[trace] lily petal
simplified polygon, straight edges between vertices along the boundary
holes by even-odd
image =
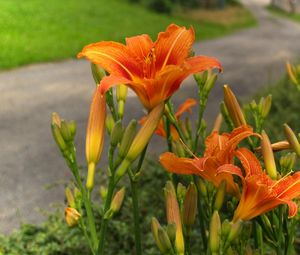
[[[149,36],[150,35],[142,34],[144,35],[135,36],[127,38],[126,39],[126,43],[127,47],[132,54],[138,59],[136,60],[142,61],[145,59],[151,50],[153,48],[154,44]]]
[[[178,110],[175,115],[177,118],[181,116],[184,112],[188,112],[191,113],[191,107],[195,106],[197,103],[198,102],[194,99],[190,98],[188,98],[184,103],[179,106]]]
[[[181,65],[188,56],[190,50],[195,39],[195,35],[194,31],[192,27],[188,30],[184,27],[180,27],[172,23],[165,32],[159,33],[157,41],[156,40],[155,44],[156,66],[158,71],[168,65]]]
[[[191,74],[205,71],[205,70],[217,68],[220,71],[224,70],[223,69],[220,62],[215,58],[211,57],[203,56],[196,56],[194,57],[189,58],[184,62],[187,64],[189,72],[189,74]]]
[[[244,169],[246,173],[246,176],[251,175],[253,175],[262,173],[262,169],[259,161],[251,151],[244,147],[240,148],[235,152],[236,157],[240,160]]]
[[[79,58],[84,56],[93,63],[98,64],[110,73],[124,77],[130,79],[137,75],[141,75],[141,71],[138,67],[134,59],[131,55],[131,53],[126,46],[120,43],[109,41],[105,41],[97,43],[91,44],[84,47],[82,51],[78,55]]]

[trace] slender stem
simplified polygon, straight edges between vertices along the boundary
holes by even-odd
[[[79,170],[76,162],[73,162],[71,165],[72,171],[83,198],[83,200],[87,215],[87,219],[91,236],[93,245],[93,249],[96,250],[98,245],[98,241],[96,228],[95,223],[94,216],[92,211],[91,202],[86,191],[86,190],[83,185],[81,179],[79,175]]]
[[[104,250],[105,238],[107,228],[109,220],[103,217],[101,224],[100,232],[99,237],[99,242],[97,254],[99,255],[103,255],[104,254]],[[103,214],[104,216],[109,209],[110,209],[111,203],[113,197],[113,193],[115,186],[114,180],[114,176],[110,176],[109,178],[108,191],[107,196],[105,202],[104,210],[104,214]]]
[[[131,178],[130,178],[132,197],[133,209],[134,223],[135,241],[136,255],[142,255],[141,236],[140,224],[139,211],[138,192],[138,185],[137,181],[136,181]]]
[[[200,99],[199,109],[198,116],[198,121],[196,131],[196,136],[194,142],[193,152],[196,153],[198,145],[198,141],[201,134],[201,129],[203,116],[207,101],[207,96],[206,99]]]

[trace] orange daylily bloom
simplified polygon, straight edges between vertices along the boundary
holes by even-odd
[[[289,217],[295,216],[297,212],[297,204],[291,200],[299,196],[300,194],[300,172],[296,172],[295,174],[284,177],[278,180],[272,180],[262,169],[259,161],[252,152],[245,148],[240,148],[235,153],[241,162],[245,173],[244,176],[240,169],[232,165],[228,165],[218,171],[223,173],[229,173],[237,175],[241,178],[243,185],[243,189],[240,201],[233,218],[233,222],[240,220],[248,220],[265,213],[284,203],[289,206]]]
[[[186,112],[192,113],[191,112],[191,108],[197,104],[197,102],[195,99],[189,98],[185,100],[185,102],[178,107],[178,111],[174,114],[178,122],[180,117],[180,116]],[[166,134],[164,123],[162,119],[161,119],[159,123],[155,132],[156,134],[160,136],[164,137],[168,136]],[[181,139],[178,133],[173,125],[171,125],[170,130],[171,136],[174,141]],[[143,125],[145,122],[147,118],[148,117],[144,117],[140,120],[140,124]]]
[[[247,126],[240,126],[232,131],[232,133],[224,133],[220,136],[215,130],[206,140],[206,149],[204,155],[204,157],[191,159],[192,158],[179,158],[174,154],[169,152],[163,153],[160,157],[160,161],[161,163],[167,171],[179,174],[194,174],[199,175],[205,179],[212,182],[217,188],[224,179],[226,182],[226,191],[237,196],[239,195],[238,185],[234,181],[232,175],[226,172],[217,174],[218,173],[218,169],[225,165],[232,164],[234,159],[235,149],[240,142],[247,137],[253,135],[259,135],[254,133],[251,127]]]
[[[195,39],[194,28],[187,29],[171,23],[165,32],[160,32],[157,39],[154,43],[149,36],[145,34],[132,37],[126,39],[126,45],[111,41],[105,41],[92,44],[85,46],[82,51],[78,55],[78,57],[85,57],[92,62],[99,65],[109,72],[109,76],[103,78],[100,83],[102,93],[104,93],[111,87],[117,84],[124,84],[131,88],[138,96],[144,106],[149,110],[167,99],[177,90],[184,79],[191,74],[214,68],[221,70],[221,64],[217,59],[204,56],[189,57],[190,50]]]

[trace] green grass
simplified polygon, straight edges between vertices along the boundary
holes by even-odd
[[[6,69],[37,62],[52,61],[73,57],[81,50],[84,45],[94,42],[105,40],[123,41],[124,37],[144,33],[148,33],[155,39],[158,32],[164,30],[168,24],[173,23],[186,26],[193,25],[197,33],[197,38],[206,39],[223,35],[241,27],[240,23],[232,24],[232,26],[226,26],[222,24],[218,24],[217,20],[213,22],[198,21],[182,16],[168,16],[151,12],[142,7],[132,4],[128,4],[126,0],[67,0],[63,1],[57,0],[53,0],[46,2],[39,0],[29,0],[25,1],[13,0],[8,1],[0,1],[0,69]],[[255,23],[254,18],[248,13],[248,17],[246,22],[242,21],[242,27],[248,27]]]
[[[300,22],[300,14],[293,14],[285,11],[275,6],[270,5],[266,8],[270,11],[276,15],[283,17],[284,17],[288,18],[297,22]]]

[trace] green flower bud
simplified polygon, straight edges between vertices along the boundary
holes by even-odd
[[[96,64],[91,63],[91,69],[94,80],[97,86],[100,83],[104,76],[105,77],[106,75],[105,70],[103,68]]]
[[[133,119],[134,120],[131,120],[124,132],[119,149],[119,156],[120,158],[124,158],[126,155],[132,142],[134,138],[137,126],[137,121]]]
[[[197,189],[194,183],[191,183],[188,187],[185,197],[184,201],[183,212],[183,224],[189,228],[193,226],[196,218],[197,208]]]
[[[288,141],[293,150],[295,151],[298,157],[300,157],[300,145],[298,140],[292,129],[286,124],[282,125],[284,126],[284,131]]]
[[[116,122],[113,128],[111,135],[111,145],[112,147],[116,147],[119,142],[121,141],[123,133],[123,129],[121,120],[120,120]]]
[[[63,137],[66,142],[69,142],[73,140],[73,137],[70,130],[68,125],[66,121],[62,120],[64,121],[61,121],[61,126],[60,130]]]
[[[115,124],[115,122],[112,116],[112,114],[111,116],[110,114],[106,116],[106,120],[105,123],[108,134],[110,135],[112,131]]]
[[[161,228],[158,228],[158,233],[157,231],[158,238],[160,242],[162,249],[162,254],[169,254],[170,249],[171,251],[172,246],[169,238],[166,232],[163,228],[159,227]]]
[[[209,244],[210,250],[212,253],[216,253],[219,251],[220,245],[220,241],[221,223],[220,218],[218,212],[219,211],[214,211],[213,215],[212,216],[210,224],[209,239]]]
[[[226,192],[226,181],[224,180],[223,179],[221,183],[218,187],[217,192],[215,198],[214,205],[214,209],[218,211],[219,210],[221,209],[223,204]]]
[[[171,242],[174,242],[176,237],[176,225],[175,223],[171,223],[167,225],[166,230],[169,238]]]
[[[67,146],[63,137],[61,133],[60,129],[56,124],[52,124],[51,126],[52,134],[56,143],[61,151],[64,152],[67,148]]]

